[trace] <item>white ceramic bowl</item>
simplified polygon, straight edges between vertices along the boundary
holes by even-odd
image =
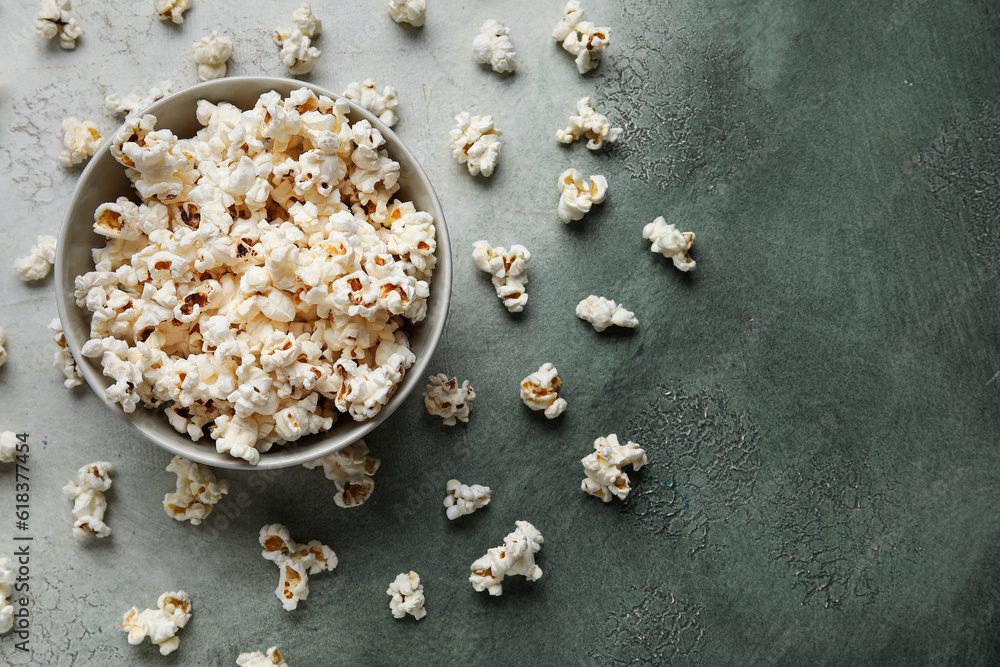
[[[412,201],[417,209],[432,213],[437,231],[437,264],[431,284],[426,319],[407,330],[416,360],[389,401],[374,418],[358,423],[348,415],[342,415],[332,429],[262,453],[256,467],[217,451],[213,440],[206,435],[197,442],[171,428],[161,409],[139,408],[127,415],[117,403],[107,407],[136,429],[141,435],[176,455],[216,467],[268,469],[300,464],[327,455],[361,438],[389,417],[422,380],[446,322],[451,292],[451,248],[444,215],[432,186],[423,169],[398,137],[371,113],[351,102],[351,121],[366,119],[383,134],[387,153],[400,164],[400,198]],[[104,391],[110,383],[97,360],[86,358],[79,352],[89,337],[90,312],[76,305],[74,297],[74,278],[94,269],[90,249],[104,246],[105,239],[93,232],[94,212],[99,205],[125,195],[136,202],[138,196],[123,170],[110,154],[110,139],[92,158],[80,177],[59,237],[55,271],[58,310],[68,344],[82,376],[104,403]],[[332,98],[342,97],[316,86],[296,80],[261,77],[229,77],[196,85],[160,99],[143,112],[157,115],[157,128],[168,128],[180,138],[192,137],[201,127],[195,115],[197,101],[204,98],[214,103],[227,101],[242,109],[250,109],[261,94],[274,89],[283,95],[304,86]]]

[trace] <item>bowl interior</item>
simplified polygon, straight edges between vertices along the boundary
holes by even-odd
[[[416,208],[433,214],[437,238],[437,266],[431,283],[426,319],[407,330],[416,359],[390,400],[374,418],[359,423],[342,414],[331,430],[309,436],[262,454],[256,467],[216,451],[213,440],[206,435],[196,442],[172,429],[162,411],[140,407],[127,415],[118,404],[107,406],[147,438],[173,453],[207,465],[230,468],[267,469],[300,464],[331,453],[354,442],[385,420],[423,379],[432,354],[440,338],[447,317],[451,287],[451,250],[444,214],[430,181],[411,153],[391,130],[366,110],[348,101],[352,108],[348,116],[354,122],[367,118],[382,134],[390,157],[400,163],[400,189],[396,197],[413,202]],[[89,338],[90,312],[74,303],[74,277],[95,270],[90,249],[104,247],[105,239],[93,231],[94,212],[99,205],[125,195],[138,203],[138,196],[121,166],[110,156],[110,138],[89,162],[78,183],[60,234],[55,268],[58,310],[69,346],[81,374],[105,404],[104,391],[110,383],[97,360],[83,357],[79,350]],[[180,138],[189,138],[202,128],[195,116],[197,101],[204,98],[214,103],[227,101],[244,110],[252,107],[261,94],[273,90],[285,95],[303,86],[334,99],[341,96],[313,85],[290,79],[258,77],[231,77],[196,85],[161,99],[143,112],[157,115],[157,128],[167,128]]]

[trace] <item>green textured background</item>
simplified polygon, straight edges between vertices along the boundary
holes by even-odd
[[[166,455],[137,440],[84,390],[68,397],[36,344],[51,313],[51,284],[26,288],[7,270],[0,279],[0,325],[9,326],[11,361],[0,373],[0,427],[33,433],[44,514],[38,531],[36,652],[27,660],[0,637],[0,657],[16,664],[234,664],[237,653],[279,644],[291,665],[362,664],[990,665],[1000,663],[1000,485],[997,274],[1000,257],[1000,8],[993,2],[909,0],[875,2],[586,0],[587,16],[614,33],[599,69],[583,78],[548,36],[563,3],[526,0],[490,3],[429,1],[428,24],[418,32],[388,22],[382,7],[313,6],[326,23],[321,64],[309,80],[336,89],[370,75],[401,90],[399,135],[411,145],[438,188],[455,246],[455,290],[450,322],[431,368],[471,381],[478,395],[469,424],[445,428],[414,396],[366,441],[382,462],[372,499],[354,511],[333,506],[332,485],[312,470],[220,474],[233,488],[203,527],[176,524],[159,509],[159,495],[173,488]],[[27,230],[9,207],[0,230],[4,266],[23,253],[37,233],[54,233],[73,180],[31,161],[20,151],[38,141],[54,157],[58,122],[68,111],[99,116],[103,95],[170,78],[193,83],[187,44],[215,26],[209,2],[198,0],[183,28],[164,28],[141,7],[114,14],[78,2],[91,27],[76,55],[53,52],[22,33],[7,59],[41,63],[6,73],[0,165],[21,178],[7,193],[48,221]],[[313,579],[311,597],[288,615],[275,600],[276,568],[256,554],[259,526],[283,521],[298,541],[318,539],[335,548],[342,565]],[[613,432],[643,444],[650,459],[625,502],[605,504],[579,491],[582,459],[596,437]],[[110,541],[80,545],[69,536],[69,511],[57,488],[92,457],[112,460],[119,472],[109,499]],[[539,582],[509,581],[500,599],[472,591],[468,564],[501,541],[521,518],[544,534]],[[116,626],[128,606],[151,606],[161,591],[181,587],[193,595],[195,612],[176,654],[162,659],[151,646],[129,647]],[[493,113],[506,139],[499,168],[490,180],[472,179],[450,158],[445,138],[455,112]],[[526,312],[508,315],[469,256],[480,237],[496,245],[524,244],[532,251]],[[266,30],[287,21],[294,4],[250,2],[219,15],[246,27],[232,73],[279,73]],[[581,96],[588,95],[626,132],[606,153],[559,145],[552,138]],[[556,218],[556,177],[568,165],[609,178],[610,198],[581,222],[566,227]],[[467,44],[485,18],[507,20],[520,56],[517,75],[503,79],[473,64]],[[554,362],[565,383],[568,413],[551,422],[519,403],[517,383],[544,362]],[[641,227],[659,215],[696,235],[697,272],[683,275],[648,249]],[[635,331],[596,333],[573,315],[574,304],[591,293],[612,297],[637,313]],[[384,590],[399,571],[420,572],[429,614],[420,622],[392,619]],[[494,488],[489,508],[448,523],[440,502],[451,477]],[[120,16],[146,27],[146,35],[114,51]],[[13,472],[0,470],[0,499],[12,503]],[[41,99],[71,100],[82,109],[47,108]],[[373,24],[377,40],[347,27]],[[11,531],[1,520],[0,554]],[[260,52],[239,53],[252,38]]]

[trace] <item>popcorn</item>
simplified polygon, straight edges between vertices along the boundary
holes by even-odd
[[[139,645],[145,637],[149,637],[151,643],[158,645],[161,655],[168,655],[176,650],[179,645],[178,631],[186,625],[191,617],[192,606],[190,597],[184,590],[163,593],[157,600],[157,609],[146,609],[141,612],[135,606],[125,613],[121,628],[128,633],[128,642],[132,645]]]
[[[490,274],[495,290],[509,312],[521,312],[528,299],[525,289],[527,283],[526,266],[531,257],[530,253],[525,247],[518,244],[512,245],[509,252],[503,247],[491,247],[486,240],[476,241],[473,247],[473,261],[479,269]]]
[[[227,70],[227,62],[232,55],[234,46],[231,38],[219,35],[214,29],[211,34],[195,43],[192,48],[193,55],[198,67],[199,78],[204,81],[225,77]]]
[[[426,0],[388,0],[388,8],[390,15],[396,23],[408,23],[415,27],[419,27],[423,25],[425,21]]]
[[[467,423],[472,403],[476,396],[473,389],[466,380],[459,386],[456,378],[448,379],[444,373],[429,377],[431,384],[424,389],[424,400],[426,409],[430,414],[442,417],[445,425],[454,426],[457,419]]]
[[[544,410],[545,417],[552,419],[562,414],[567,406],[567,402],[558,395],[562,382],[554,365],[550,363],[545,363],[534,373],[522,380],[520,394],[522,401],[533,410]]]
[[[271,524],[263,527],[260,532],[259,541],[264,550],[262,556],[276,564],[281,571],[279,584],[275,592],[287,612],[297,608],[299,601],[307,599],[309,594],[308,579],[309,575],[332,570],[338,565],[337,555],[330,548],[317,541],[312,541],[306,545],[299,545],[292,540],[286,527],[280,524]]]
[[[6,335],[4,330],[2,326],[0,326],[0,368],[5,364],[7,357],[7,353],[5,349],[6,339]]]
[[[387,589],[387,595],[391,596],[390,609],[394,618],[401,619],[410,614],[417,620],[422,619],[426,614],[424,607],[425,600],[423,592],[423,587],[416,572],[400,573]]]
[[[502,581],[506,576],[523,575],[530,581],[535,581],[542,576],[542,570],[535,563],[534,554],[539,551],[544,541],[543,537],[533,525],[526,521],[516,521],[516,529],[506,536],[503,546],[488,549],[487,554],[473,562],[471,567],[472,573],[469,579],[476,591],[488,590],[490,595],[497,596],[502,595]]]
[[[70,481],[61,491],[74,501],[73,512],[76,519],[73,530],[74,536],[83,540],[88,534],[102,538],[110,535],[111,529],[103,520],[107,505],[104,494],[112,485],[110,474],[112,470],[111,464],[106,462],[95,462],[82,467],[77,471],[76,481]]]
[[[158,18],[162,21],[171,21],[175,24],[182,24],[184,21],[183,13],[191,8],[191,0],[156,0],[155,8]]]
[[[593,175],[588,183],[579,170],[571,168],[563,172],[559,178],[560,197],[557,212],[561,220],[565,223],[581,220],[594,204],[598,204],[604,201],[607,191],[607,181],[603,175]]]
[[[73,50],[76,46],[76,40],[82,35],[82,30],[74,18],[69,13],[71,6],[70,0],[43,0],[40,11],[36,19],[35,28],[36,34],[43,38],[48,40],[58,36],[60,47],[66,50]]]
[[[375,79],[368,79],[360,84],[354,82],[350,83],[343,96],[371,112],[390,128],[397,122],[396,109],[398,105],[396,88],[385,86],[381,94],[377,92]]]
[[[586,476],[581,485],[582,490],[601,499],[605,502],[609,502],[613,496],[623,500],[630,491],[629,478],[621,469],[630,464],[636,472],[647,463],[646,453],[635,443],[630,441],[623,445],[619,442],[616,433],[605,437],[598,437],[594,443],[595,451],[581,460],[586,472]]]
[[[57,240],[55,236],[49,235],[42,235],[37,237],[36,245],[31,248],[28,255],[14,261],[14,268],[18,273],[21,280],[25,282],[40,280],[46,277],[49,273],[55,260]]]
[[[148,89],[145,95],[138,93],[130,93],[124,96],[117,94],[108,95],[105,99],[106,109],[115,115],[123,115],[129,117],[142,110],[169,94],[172,85],[170,81],[166,80]]]
[[[586,299],[579,302],[576,308],[576,316],[591,323],[596,331],[601,332],[613,325],[628,328],[633,328],[638,325],[638,320],[634,317],[634,313],[617,304],[612,300],[590,294]]]
[[[58,318],[54,318],[47,327],[52,333],[52,340],[57,344],[58,348],[54,355],[54,360],[53,364],[55,368],[61,370],[65,377],[64,384],[65,388],[72,388],[82,384],[82,378],[77,369],[76,364],[68,347],[60,320]]]
[[[16,433],[9,431],[3,431],[0,435],[0,463],[11,463],[15,461],[15,457],[19,441]]]
[[[310,470],[322,465],[326,478],[335,482],[337,489],[334,499],[336,505],[343,508],[355,507],[365,502],[373,491],[374,483],[372,477],[379,467],[381,460],[367,456],[368,448],[363,440],[358,440],[350,445],[329,455],[304,464]]]
[[[283,656],[278,650],[276,646],[271,646],[267,651],[266,655],[258,651],[242,653],[237,657],[237,665],[241,667],[289,667],[285,661]]]
[[[583,74],[598,66],[602,52],[609,43],[610,37],[610,28],[596,27],[593,22],[583,20],[584,13],[578,0],[570,0],[566,4],[563,11],[564,16],[556,26],[552,34],[553,38],[557,41],[562,42],[563,49],[576,57],[575,61],[579,73]]]
[[[672,259],[674,266],[684,272],[693,271],[696,267],[696,262],[687,254],[695,239],[695,234],[691,232],[680,233],[673,224],[668,225],[661,215],[642,229],[643,238],[652,242],[651,252],[660,252],[664,257]]]
[[[208,467],[188,460],[176,455],[167,466],[166,471],[177,473],[176,492],[164,495],[163,506],[168,515],[179,521],[189,521],[194,525],[199,525],[211,512],[222,496],[228,493],[228,483],[224,481],[218,482],[215,476]]]
[[[509,30],[504,23],[494,20],[488,20],[483,25],[473,42],[473,51],[476,62],[482,64],[489,64],[494,71],[500,73],[509,73],[514,71],[516,54],[509,38]]]
[[[612,143],[618,139],[622,132],[622,128],[613,128],[605,115],[598,113],[591,107],[591,97],[583,97],[577,103],[577,115],[570,115],[570,126],[563,130],[557,130],[556,139],[561,143],[570,144],[584,136],[588,139],[587,148],[591,150],[599,150],[605,142]]]
[[[63,135],[63,140],[66,150],[60,153],[59,160],[62,165],[68,168],[87,161],[96,152],[104,138],[95,124],[89,121],[82,122],[72,116],[62,122],[60,130]]]
[[[502,143],[499,139],[503,132],[495,128],[492,116],[471,116],[466,112],[462,112],[455,116],[457,127],[449,133],[452,144],[454,157],[462,164],[466,164],[471,175],[481,174],[487,178],[492,174],[498,161]]]
[[[304,4],[293,13],[294,26],[289,28],[278,28],[275,32],[275,41],[281,48],[280,57],[283,65],[288,69],[289,73],[298,75],[310,73],[312,63],[320,57],[321,52],[318,48],[311,46],[311,40],[320,34],[322,27],[322,22],[312,14],[309,4]]]
[[[461,516],[467,515],[489,504],[491,491],[490,487],[478,485],[469,486],[461,483],[455,479],[447,481],[447,493],[444,503],[448,520],[454,520]]]
[[[11,595],[16,581],[16,575],[10,558],[2,557],[0,560],[0,635],[7,633],[13,628],[13,614],[14,610],[8,599]]]

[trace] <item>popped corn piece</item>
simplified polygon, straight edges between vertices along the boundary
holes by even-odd
[[[16,575],[10,558],[4,557],[0,557],[0,635],[7,633],[13,628],[13,605],[11,605],[9,599],[12,593],[16,580]]]
[[[617,304],[612,300],[594,295],[590,295],[586,299],[579,302],[576,308],[576,316],[591,323],[596,331],[601,332],[611,326],[616,326],[628,328],[633,328],[638,325],[638,320],[634,317],[634,313]]]
[[[155,8],[158,18],[162,21],[171,21],[175,24],[182,24],[184,21],[183,13],[191,8],[192,3],[191,0],[156,0]]]
[[[35,244],[26,256],[15,260],[14,267],[22,281],[26,282],[40,280],[46,277],[49,273],[55,260],[57,240],[55,236],[49,235],[40,235]]]
[[[84,466],[77,471],[76,480],[70,482],[62,488],[62,492],[74,501],[73,512],[75,519],[73,533],[76,538],[83,539],[88,535],[104,538],[111,534],[111,528],[103,521],[107,505],[104,493],[113,485],[110,475],[113,470],[110,463],[98,461]]]
[[[593,109],[591,105],[592,101],[591,97],[583,97],[577,103],[577,115],[570,115],[570,126],[563,130],[557,130],[556,137],[557,141],[566,144],[570,144],[584,136],[588,139],[587,148],[591,150],[598,150],[606,143],[614,143],[622,133],[622,129],[612,127],[607,117]]]
[[[285,661],[283,656],[278,650],[275,645],[267,649],[266,655],[258,651],[241,653],[238,657],[236,662],[239,667],[289,667]]]
[[[601,203],[605,200],[607,192],[607,181],[603,175],[593,175],[588,182],[579,170],[571,168],[563,172],[559,178],[560,197],[557,212],[561,220],[566,224],[582,219],[586,213],[590,211],[593,205]]]
[[[415,27],[420,27],[425,23],[426,0],[388,0],[388,10],[393,20],[398,23],[408,23]]]
[[[635,443],[630,441],[623,445],[619,442],[616,433],[597,438],[594,443],[595,451],[580,460],[585,469],[586,476],[581,485],[582,490],[607,502],[616,497],[622,500],[628,495],[630,489],[628,476],[621,469],[629,464],[637,471],[648,462],[645,451]]]
[[[472,402],[476,396],[474,391],[467,380],[459,386],[456,378],[449,379],[443,373],[428,377],[431,383],[424,389],[424,400],[426,409],[430,414],[442,417],[445,425],[454,426],[457,420],[468,422]]]
[[[194,43],[192,50],[195,60],[198,65],[198,73],[201,80],[206,81],[224,77],[227,71],[227,63],[233,52],[234,45],[232,39],[226,36],[220,36],[214,29],[211,34]]]
[[[224,494],[228,494],[228,482],[224,481],[219,482],[209,467],[188,460],[176,455],[167,466],[166,470],[177,474],[176,491],[165,495],[163,505],[167,514],[178,521],[189,521],[194,525],[199,525],[208,516]]]
[[[9,431],[3,431],[0,435],[0,463],[11,463],[15,461],[15,456],[19,442],[16,433]]]
[[[563,17],[556,26],[552,35],[555,40],[561,42],[564,50],[575,56],[575,62],[579,73],[583,74],[598,66],[602,52],[609,43],[610,39],[610,29],[605,27],[596,27],[593,22],[583,20],[584,13],[578,0],[569,0],[563,10]]]
[[[170,93],[171,82],[166,80],[148,89],[144,95],[140,93],[130,93],[124,96],[117,94],[108,95],[105,99],[106,109],[114,115],[124,115],[128,117],[144,109]]]
[[[473,51],[476,62],[482,64],[489,64],[494,71],[500,73],[508,73],[513,72],[516,66],[516,55],[509,37],[509,29],[504,23],[494,20],[486,20],[473,42]]]
[[[91,121],[81,122],[73,116],[62,121],[60,130],[63,135],[63,140],[66,150],[60,153],[59,158],[60,163],[66,168],[85,162],[94,155],[104,139],[96,125]]]
[[[542,570],[535,563],[534,554],[538,552],[544,542],[543,536],[533,525],[526,521],[516,521],[516,529],[506,536],[502,546],[488,549],[487,554],[473,562],[471,566],[472,573],[469,579],[476,591],[488,590],[490,595],[497,596],[502,595],[502,580],[507,576],[521,575],[526,577],[528,581],[535,581],[542,576]]]
[[[550,363],[545,363],[534,373],[526,377],[521,383],[520,395],[523,402],[533,410],[544,410],[545,417],[552,419],[562,414],[567,406],[567,402],[558,395],[562,382],[554,365]]]
[[[161,655],[167,655],[175,651],[179,645],[178,631],[185,626],[191,618],[192,606],[190,596],[183,590],[171,592],[165,592],[157,599],[157,609],[146,609],[141,612],[135,606],[125,613],[120,629],[128,633],[128,642],[132,645],[140,644],[148,636],[151,643],[158,645]]]
[[[643,238],[652,242],[651,251],[660,253],[665,257],[672,259],[674,266],[684,272],[693,271],[696,267],[696,262],[688,254],[696,235],[692,232],[679,232],[673,224],[668,225],[663,217],[659,216],[651,223],[645,225],[642,232]]]
[[[327,479],[334,481],[337,489],[334,499],[336,505],[343,508],[357,507],[370,497],[374,487],[373,476],[380,466],[380,460],[368,456],[369,451],[364,440],[359,440],[344,448],[319,459],[303,464],[305,468],[312,469],[322,466]]]
[[[0,368],[5,364],[7,357],[7,352],[5,348],[6,340],[6,335],[4,330],[2,326],[0,326]]]
[[[359,84],[355,82],[350,83],[342,95],[371,112],[389,127],[394,126],[397,121],[396,109],[398,105],[396,88],[385,86],[381,94],[377,90],[375,80],[370,78]]]
[[[82,30],[74,18],[69,13],[71,6],[70,0],[43,0],[40,11],[36,19],[35,28],[36,34],[47,40],[58,37],[60,47],[66,50],[76,49],[76,40],[82,35]]]
[[[503,247],[491,247],[487,240],[476,241],[473,247],[473,261],[479,269],[490,274],[498,297],[502,300],[505,307],[512,313],[521,312],[526,304],[528,297],[526,290],[527,281],[526,266],[532,255],[523,245],[513,244],[509,252]]]
[[[288,529],[280,524],[271,524],[263,527],[260,532],[259,541],[264,550],[262,556],[276,564],[280,571],[280,581],[275,593],[286,611],[291,611],[297,608],[299,601],[307,599],[309,594],[308,580],[310,575],[334,569],[339,562],[333,550],[317,541],[312,541],[305,545],[298,544],[291,539]]]
[[[447,519],[454,520],[461,516],[468,515],[489,504],[491,491],[490,487],[479,485],[468,486],[453,478],[447,482],[445,503]]]
[[[76,364],[68,347],[60,320],[58,318],[54,318],[47,327],[52,333],[52,339],[57,344],[58,348],[54,355],[53,365],[56,369],[61,370],[65,377],[64,384],[65,388],[72,388],[82,384],[82,378],[77,369]]]
[[[422,584],[417,573],[413,571],[397,575],[386,591],[387,595],[391,596],[390,609],[394,618],[401,619],[410,614],[417,620],[421,619],[427,614],[424,607],[425,601]]]
[[[293,22],[298,29],[306,36],[311,38],[319,35],[322,30],[322,21],[312,13],[310,5],[304,3],[297,9],[293,12],[292,17]]]
[[[293,27],[275,29],[275,42],[282,48],[279,56],[282,63],[291,74],[306,74],[311,72],[312,63],[321,56],[321,50],[311,45],[311,40],[320,34],[322,27],[321,21],[313,15],[310,6],[304,3],[300,8],[293,13]]]
[[[455,116],[457,127],[448,133],[452,143],[453,155],[460,163],[466,164],[471,175],[481,174],[485,177],[489,177],[497,165],[502,145],[500,138],[503,132],[495,128],[492,116],[471,116],[466,112],[462,112]]]

